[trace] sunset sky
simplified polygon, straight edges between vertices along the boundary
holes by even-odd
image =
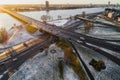
[[[68,4],[66,3],[73,4],[87,4],[91,3],[96,4],[107,4],[108,2],[109,1],[114,4],[119,3],[120,5],[120,0],[47,0],[52,4]],[[0,4],[32,4],[30,3],[37,4],[44,4],[46,0],[0,0]]]

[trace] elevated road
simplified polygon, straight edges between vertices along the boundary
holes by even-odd
[[[119,57],[118,59],[118,57],[114,55],[114,53],[111,54],[111,52],[102,50],[100,47],[87,44],[87,43],[80,42],[76,43],[77,42],[74,43],[73,41],[69,41],[72,45],[73,49],[74,49],[77,56],[78,57],[81,64],[82,66],[83,64],[83,67],[88,76],[89,79],[91,80],[95,80],[95,75],[94,77],[91,71],[90,70],[88,65],[87,67],[87,65],[83,59],[80,57],[82,57],[80,53],[78,51],[76,47],[76,45],[80,45],[81,46],[82,45],[87,48],[91,49],[96,52],[97,52],[102,55],[106,57],[107,58],[108,58],[115,63],[120,66],[120,61],[119,63],[120,59]],[[76,20],[75,21],[75,22],[70,24],[66,27],[64,28],[68,30],[73,30],[80,25],[81,25],[85,22],[81,20],[80,21]],[[87,15],[89,16],[87,18],[91,19],[98,15],[99,14],[94,13],[96,14]],[[113,39],[112,41],[114,41]]]
[[[116,24],[110,24],[102,22],[95,20],[85,18],[79,16],[79,15],[75,17],[84,21],[88,21],[88,22],[100,24],[108,26],[114,28],[118,28],[116,29],[120,30],[120,26],[118,24],[114,25]]]
[[[51,40],[55,40],[50,38],[51,37],[42,38],[42,36],[40,40],[36,41],[36,43],[32,43],[34,45],[29,46],[31,45],[27,44],[27,43],[31,43],[30,42],[27,41],[26,44],[28,46],[25,48],[23,47],[22,49],[24,50],[15,51],[14,49],[10,48],[9,49],[9,53],[12,53],[5,56],[7,57],[1,60],[0,61],[0,72],[8,71],[4,74],[5,73],[1,74],[4,76],[1,78],[0,79],[2,79],[6,78],[4,79],[7,80],[9,77],[5,78],[7,74],[8,74],[9,71],[13,70],[17,70],[19,66],[23,63],[28,59],[32,57],[42,51],[43,51],[43,49],[49,46],[52,42]]]
[[[32,24],[36,25],[39,30],[42,30],[55,36],[66,39],[76,41],[76,42],[80,40],[81,41],[85,41],[85,42],[90,44],[99,46],[113,51],[120,53],[120,45],[111,43],[108,42],[112,40],[100,39],[93,37],[82,34],[77,33],[70,30],[66,30],[62,28],[56,26],[52,26],[48,24],[46,24],[42,22],[26,16],[18,13],[14,12],[1,8],[0,9],[9,14],[12,15],[12,16],[25,21],[28,23],[32,23]],[[120,41],[119,39],[118,41]]]
[[[111,50],[116,52],[120,52],[120,45],[110,43],[111,40],[100,39],[93,37],[82,34],[76,33],[70,30],[62,29],[64,28],[58,28],[60,27],[50,25],[39,21],[23,15],[19,14],[18,13],[9,11],[5,9],[1,8],[4,12],[6,12],[14,17],[15,17],[26,22],[27,23],[31,23],[35,25],[36,25],[39,30],[42,30],[57,37],[66,39],[72,42],[76,42],[79,43],[80,41],[83,42],[90,44],[90,45],[86,45],[85,43],[85,46],[93,49],[97,49],[94,47],[94,45],[98,46]],[[8,60],[8,63],[7,61],[4,62],[6,62],[8,66],[7,68],[14,68],[18,66],[19,65],[21,65],[19,64],[25,61],[23,60],[27,60],[26,59],[30,54],[32,51],[34,54],[35,49],[36,51],[38,50],[39,52],[39,47],[40,49],[42,45],[43,47],[46,43],[49,44],[51,40],[47,40],[41,43],[42,44],[37,44],[33,47],[29,48],[24,51],[19,52],[21,53],[21,56],[17,59],[19,59],[15,66],[14,65],[13,67],[11,62],[9,62],[11,60]],[[110,55],[106,55],[107,54],[109,53],[107,53],[103,52],[103,53],[100,53],[104,55],[104,54],[105,53],[105,57],[106,56],[112,58],[112,60],[118,64],[119,65],[120,65],[118,61],[115,60],[118,60],[114,58],[116,57],[110,56]],[[98,52],[101,50],[95,50]],[[18,55],[14,55],[15,58]],[[24,53],[28,55],[26,55],[22,54]],[[93,45],[93,46],[89,46],[92,45]]]
[[[109,40],[101,39],[100,39],[93,37],[81,34],[76,33],[72,31],[63,29],[55,26],[52,26],[48,24],[43,23],[39,21],[23,15],[13,12],[6,10],[5,9],[6,12],[12,15],[22,19],[29,23],[30,22],[31,22],[35,25],[38,26],[38,29],[42,30],[48,33],[52,34],[61,38],[67,39],[73,41],[80,42],[78,41],[83,41],[90,44],[99,46],[107,49],[112,50],[119,53],[120,51],[120,45],[111,43],[109,43]]]
[[[74,20],[76,21],[72,23],[68,25],[66,25],[66,24],[69,24],[67,23],[66,22],[65,26],[64,28],[68,30],[72,30],[71,29],[73,30],[80,25],[81,25],[85,22],[81,20]],[[94,13],[86,14],[86,17],[89,19],[91,19],[97,16],[97,15],[103,13],[101,12],[97,12],[99,13]],[[75,16],[74,19],[76,19]],[[80,15],[81,15],[81,14],[80,13]]]
[[[31,39],[25,42],[20,43],[11,47],[9,47],[2,52],[0,54],[0,60],[1,60],[7,57],[9,57],[7,56],[12,54],[10,50],[11,49],[15,51],[16,52],[18,52],[25,49],[26,48],[38,43],[39,42],[43,40],[41,39],[37,37],[38,38]],[[0,61],[0,62],[1,62],[2,61]]]

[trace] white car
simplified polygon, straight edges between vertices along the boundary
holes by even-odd
[[[77,41],[78,43],[82,43],[82,41],[78,40]]]
[[[85,40],[85,38],[84,37],[80,37],[81,40]]]

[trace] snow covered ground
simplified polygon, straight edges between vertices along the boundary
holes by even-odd
[[[65,27],[63,25],[67,22],[69,21],[66,19],[62,19],[64,20],[58,20],[50,22],[47,23],[52,24],[62,27]]]
[[[13,74],[10,78],[9,80],[60,80],[58,68],[58,61],[59,61],[58,57],[62,57],[63,59],[63,51],[59,48],[54,45],[51,45],[49,48],[40,53],[39,53],[35,56],[27,61],[23,64],[21,66],[18,71]],[[83,59],[89,67],[92,73],[95,77],[96,80],[120,80],[119,73],[120,75],[120,67],[105,57],[88,49],[84,49],[83,47],[79,46],[77,46],[78,49]],[[74,15],[82,13],[84,11],[87,13],[91,13],[103,11],[105,9],[101,8],[95,8],[91,9],[85,8],[87,9],[83,9],[65,10],[59,10],[51,11],[48,13],[44,12],[46,11],[34,12],[25,12],[21,13],[31,17],[36,19],[41,20],[40,17],[44,14],[50,15],[54,17],[56,20],[58,15],[62,15],[62,18],[65,18]],[[24,41],[28,39],[34,38],[35,37],[31,35],[26,32],[25,30],[22,30],[18,32],[18,33],[10,43],[6,45],[11,45],[16,44],[20,42]],[[88,64],[89,62],[92,58],[94,58],[97,60],[103,60],[105,63],[107,67],[108,68],[100,72],[95,71],[92,66],[91,66]],[[115,30],[106,28],[95,27],[90,32],[91,35],[100,35],[104,34],[108,35],[113,34],[119,34],[116,32],[113,31]],[[70,67],[66,65],[64,65],[64,80],[79,80],[79,78],[78,77]],[[58,26],[62,26],[68,21],[66,20],[61,20],[57,21],[49,22],[50,24],[54,24]],[[55,50],[56,52],[55,54],[51,53],[51,50]],[[80,32],[80,29],[77,29],[76,32]],[[14,32],[13,30],[12,32]],[[81,29],[81,26],[80,27]],[[82,29],[81,30],[82,32]],[[56,79],[53,79],[54,78]]]
[[[54,45],[52,45],[47,49],[42,52],[38,53],[39,54],[35,56],[31,59],[30,59],[21,65],[21,66],[18,71],[13,74],[13,76],[11,76],[9,80],[61,80],[59,76],[59,72],[58,63],[59,59],[57,58],[62,57],[63,59],[64,55],[64,54],[62,50],[53,44]],[[65,64],[64,63],[63,73],[64,77],[63,75],[64,80],[79,80],[79,78],[71,68]],[[18,37],[17,39],[19,40],[19,36],[20,38],[22,35],[22,38],[25,38],[21,41],[31,38],[35,37],[33,36],[32,36],[26,32],[26,31],[22,29],[23,30],[21,30],[17,33],[16,37]],[[50,22],[50,24],[54,24],[58,26],[62,26],[69,20],[58,20],[60,21],[56,21]],[[55,50],[57,52],[53,54],[54,53],[51,53],[51,50]],[[13,43],[10,44],[14,44],[14,43],[16,39],[13,39]],[[26,39],[26,36],[30,36],[28,37]]]
[[[24,42],[30,39],[35,38],[35,36],[42,34],[38,31],[37,31],[33,34],[28,33],[25,28],[24,29],[21,25],[17,26],[21,29],[12,28],[9,30],[8,31],[9,38],[8,41],[2,44],[0,44],[0,48],[3,48],[12,46],[18,44],[22,42]]]
[[[40,53],[39,53],[35,56],[27,61],[23,64],[21,66],[18,71],[13,74],[9,79],[10,80],[61,80],[59,76],[59,70],[58,65],[59,59],[58,59],[59,57],[64,58],[64,54],[62,50],[53,44],[54,45],[52,45],[47,49]],[[70,67],[66,65],[64,65],[64,69],[63,73],[64,77],[63,75],[64,80],[79,80],[79,78],[78,77]],[[54,52],[56,53],[52,53],[52,50],[56,51]]]
[[[82,57],[82,58],[85,62],[89,68],[95,78],[95,80],[120,80],[120,75],[119,77],[120,71],[120,66],[119,66],[104,56],[100,54],[89,49],[83,47],[79,45],[75,46],[77,47],[77,49]],[[92,29],[88,35],[95,36],[100,37],[98,38],[113,39],[120,39],[119,37],[120,32],[115,31],[114,29],[108,28],[104,28],[104,26],[102,27],[96,27],[92,28]],[[101,72],[96,71],[93,67],[89,65],[90,60],[94,59],[93,58],[97,60],[103,60],[105,62],[106,68],[106,69],[101,71]],[[77,31],[82,33],[84,32],[83,25],[80,25]],[[113,51],[107,50],[111,53],[110,54],[114,55],[119,58],[120,57],[119,53],[111,52]],[[75,21],[69,21],[66,23],[71,23]],[[107,24],[107,21],[106,22]]]
[[[98,24],[94,24],[94,27],[92,27],[87,35],[88,35],[100,38],[107,39],[118,39],[116,40],[120,39],[120,32],[115,29],[116,28],[107,27],[103,25]],[[85,33],[84,26],[84,24],[79,26],[78,27],[75,31],[75,32],[80,33]],[[99,18],[96,18],[96,20],[106,22],[104,23],[113,24],[109,22]]]
[[[120,80],[120,75],[119,77],[120,71],[120,66],[119,66],[107,58],[100,54],[96,52],[94,52],[94,51],[79,45],[76,45],[76,47],[83,60],[84,60],[91,72],[95,78],[95,80]],[[101,60],[105,62],[106,68],[106,69],[99,72],[94,69],[90,64],[89,66],[89,62],[93,59],[94,59],[98,61],[99,60]]]

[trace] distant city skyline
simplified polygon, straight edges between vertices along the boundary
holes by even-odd
[[[45,4],[45,1],[49,1],[51,5],[52,4],[108,4],[109,1],[112,3],[110,4],[118,4],[116,3],[120,4],[120,0],[5,0],[0,0],[0,4]]]

